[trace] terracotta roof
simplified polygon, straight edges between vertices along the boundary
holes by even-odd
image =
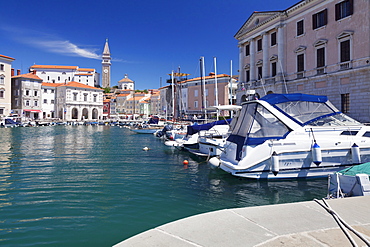
[[[94,74],[86,73],[78,73],[80,74],[75,74],[75,76],[91,76]]]
[[[78,66],[67,66],[51,65],[33,65],[29,68],[34,69],[66,69],[77,70],[78,68]]]
[[[132,82],[132,83],[134,82],[130,79],[129,79],[127,74],[125,74],[125,77],[118,82]]]
[[[95,69],[87,68],[79,68],[78,71],[86,71],[84,72],[91,71],[91,72],[95,71]]]
[[[32,73],[26,73],[28,74],[24,74],[13,76],[11,77],[14,78],[24,78],[38,80],[42,81],[42,79],[36,75]]]
[[[62,86],[69,87],[83,88],[92,89],[104,91],[103,89],[98,88],[87,85],[77,82],[71,81],[73,82],[69,82],[65,84],[66,83],[59,83],[62,84],[57,87],[64,87]]]
[[[127,100],[130,101],[136,100],[140,101],[144,98],[146,97],[140,97],[136,96],[134,97],[133,97]]]
[[[0,57],[7,58],[7,59],[16,60],[13,58],[8,56],[2,55],[0,53]]]
[[[110,99],[106,99],[102,101],[105,102],[103,103],[110,102]]]
[[[117,97],[124,97],[129,95],[131,94],[126,94],[120,93],[122,94],[118,94]]]
[[[44,82],[43,81],[42,86],[57,87],[61,85],[62,84],[64,83],[52,83]]]

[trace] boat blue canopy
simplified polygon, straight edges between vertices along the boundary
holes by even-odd
[[[218,125],[223,125],[230,124],[232,120],[231,117],[230,119],[222,120],[217,121],[205,124],[199,125],[195,125],[187,126],[187,135],[192,135],[197,133],[202,130],[208,130],[212,128],[213,126]]]
[[[327,96],[317,95],[312,95],[297,93],[294,94],[269,94],[261,98],[260,100],[263,100],[271,104],[276,104],[293,101],[299,101],[314,102],[323,103],[329,100]]]

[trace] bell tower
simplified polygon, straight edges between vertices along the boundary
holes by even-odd
[[[111,69],[111,59],[109,47],[108,43],[108,39],[106,39],[106,40],[102,56],[102,86],[103,88],[110,87]]]

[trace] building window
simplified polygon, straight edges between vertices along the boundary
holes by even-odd
[[[87,101],[87,94],[84,94],[84,101]]]
[[[34,106],[38,106],[38,101],[34,101]]]
[[[4,77],[0,77],[0,85],[4,85],[5,84],[5,80]]]
[[[250,54],[250,46],[248,43],[245,47],[245,56],[249,56]]]
[[[257,42],[257,51],[262,51],[262,39],[258,39]]]
[[[44,89],[44,93],[47,93],[47,89]]]
[[[303,35],[304,33],[304,20],[301,20],[297,22],[297,36]]]
[[[4,64],[0,64],[0,70],[3,71],[4,71]]]
[[[26,96],[29,96],[29,90],[26,90],[25,93]]]
[[[93,102],[97,102],[97,95],[93,95]]]
[[[54,90],[52,88],[51,93],[54,93]]]
[[[339,20],[344,18],[353,14],[353,0],[345,0],[335,5],[335,20]]]
[[[60,81],[60,77],[58,75],[58,81]]]
[[[324,47],[317,49],[317,68],[324,67],[325,65],[325,47]]]
[[[54,100],[51,100],[51,104],[54,104]]]
[[[194,97],[198,97],[198,90],[194,90]]]
[[[0,90],[0,98],[4,98],[4,90]]]
[[[304,54],[301,54],[297,55],[297,72],[303,72],[304,70]]]
[[[258,79],[262,79],[262,66],[258,66],[257,69],[257,73]]]
[[[198,108],[198,101],[194,101],[194,108]]]
[[[344,113],[348,113],[349,111],[349,103],[350,105],[349,97],[349,93],[345,93],[347,94],[341,94],[341,112]]]
[[[271,46],[273,46],[277,44],[276,37],[276,32],[272,32],[274,33],[271,33]]]
[[[77,93],[73,93],[73,101],[77,101]]]
[[[341,42],[340,43],[340,62],[346,62],[350,61],[350,41],[349,39]]]
[[[274,77],[276,76],[277,72],[277,63],[276,62],[272,62],[271,65],[271,76]]]
[[[246,70],[246,82],[249,82],[250,80],[250,70]]]
[[[327,9],[326,9],[322,11],[313,15],[312,18],[313,16],[313,29],[317,29],[318,28],[326,25],[327,23]]]
[[[34,91],[34,96],[38,96],[38,91]]]
[[[44,99],[43,102],[45,104],[47,104],[47,99]]]
[[[29,106],[30,104],[29,100],[26,100],[25,103],[26,106]]]
[[[4,115],[4,108],[0,108],[0,115]]]

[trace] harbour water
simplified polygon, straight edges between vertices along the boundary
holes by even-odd
[[[206,162],[187,153],[166,146],[151,134],[145,135],[136,134],[127,129],[116,126],[47,126],[24,128],[0,128],[0,246],[110,246],[141,232],[172,221],[197,214],[221,209],[305,201],[326,196],[327,186],[327,179],[283,181],[271,182],[242,180],[218,170],[211,169]],[[141,151],[144,146],[150,147],[149,151]],[[182,165],[185,159],[189,160],[189,165]]]

